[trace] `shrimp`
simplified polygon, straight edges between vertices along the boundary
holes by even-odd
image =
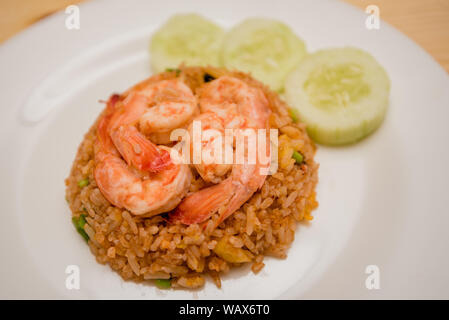
[[[134,93],[130,93],[122,102],[122,106],[117,109],[110,117],[109,122],[105,129],[107,132],[102,135],[108,134],[114,145],[127,163],[142,171],[147,171],[156,172],[162,170],[166,166],[170,164],[168,152],[158,148],[141,133],[136,129],[135,124],[146,110],[146,98],[142,95]],[[99,129],[99,134],[102,134]]]
[[[139,123],[140,129],[142,133],[150,137],[153,142],[160,144],[166,144],[170,142],[170,132],[174,129],[186,127],[193,116],[199,113],[195,97],[188,86],[178,79],[172,80],[163,80],[154,85],[148,86],[140,90],[142,94],[147,100],[147,107],[145,112],[140,116]]]
[[[102,193],[109,202],[120,208],[124,208],[136,215],[143,215],[147,217],[170,211],[175,208],[186,194],[190,185],[191,179],[191,172],[188,166],[184,165],[172,165],[164,170],[156,173],[144,173],[138,172],[126,164],[121,158],[108,153],[95,167],[94,175],[98,186]],[[169,148],[160,146],[162,148],[169,151]]]
[[[244,82],[236,78],[224,76],[208,84],[199,94],[199,101],[202,114],[194,120],[200,120],[206,124],[201,126],[207,130],[211,122],[215,123],[214,129],[224,133],[226,129],[267,128],[267,121],[270,111],[266,98],[261,90],[249,86]],[[213,164],[207,164],[203,162],[194,166],[204,180],[216,183],[221,181],[223,176],[231,169],[231,165],[211,163]],[[207,152],[215,146],[210,139],[203,142],[202,149]],[[230,148],[224,142],[223,148]]]
[[[185,224],[202,223],[218,210],[219,214],[215,227],[241,207],[264,183],[266,175],[261,174],[261,169],[267,165],[256,161],[256,164],[249,164],[247,160],[242,164],[233,163],[230,175],[219,183],[200,190],[186,197],[170,215],[170,219],[173,223],[178,221]],[[241,80],[230,77],[222,77],[213,81],[200,93],[199,100],[201,111],[207,113],[213,112],[226,128],[241,129],[251,128],[256,129],[267,129],[270,112],[268,101],[261,90],[251,87]],[[207,171],[207,167],[197,167],[197,171],[201,174],[203,169]]]
[[[126,94],[124,98],[115,96],[111,97],[104,113],[97,124],[97,138],[94,148],[96,165],[94,171],[94,176],[100,190],[107,200],[119,208],[124,208],[136,215],[141,215],[147,217],[173,210],[185,196],[189,188],[192,176],[189,166],[185,164],[175,164],[170,157],[172,150],[168,147],[156,145],[137,129],[137,125],[141,124],[141,119],[148,111],[148,101],[152,99],[151,90],[160,86],[163,88],[168,85],[168,81],[161,81],[139,90],[132,90]],[[173,112],[173,123],[178,123],[181,106]],[[184,88],[180,85],[180,95],[185,94]],[[188,115],[190,107],[186,106],[184,110]],[[170,83],[175,91],[174,81]],[[158,103],[163,107],[164,103],[162,100]],[[165,117],[170,118],[171,116],[168,112]],[[171,99],[166,103],[171,104]],[[169,119],[166,123],[170,125]]]
[[[202,162],[194,165],[197,171],[203,179],[208,182],[218,183],[222,181],[224,176],[229,172],[232,167],[232,164],[228,164],[224,162],[224,154],[233,154],[233,141],[226,141],[226,139],[222,139],[220,148],[222,158],[220,163],[213,161],[204,161],[204,156],[201,158]],[[225,133],[225,126],[222,119],[215,113],[211,112],[207,112],[201,114],[193,120],[201,122],[201,129],[202,135],[207,136],[210,131],[211,134],[209,138],[201,141],[201,148],[203,155],[208,153],[211,157],[215,156],[215,136],[211,133],[220,133],[222,138]],[[194,137],[193,128],[193,121],[189,128],[190,137]],[[194,145],[190,143],[191,149],[191,154],[193,154]]]
[[[209,111],[214,112],[221,117],[226,124],[228,128],[241,128],[245,127],[266,128],[268,119],[270,112],[267,99],[261,90],[248,85],[243,81],[233,77],[227,76],[223,76],[211,82],[200,92],[199,99],[200,108],[202,113]],[[247,123],[241,123],[239,115],[243,116]]]
[[[138,85],[128,91],[123,103],[123,107],[112,115],[108,131],[115,145],[127,163],[131,164],[139,170],[150,171],[161,171],[167,162],[168,154],[163,149],[159,149],[147,139],[145,135],[158,134],[167,135],[169,140],[169,135],[172,130],[188,122],[197,111],[196,99],[188,86],[178,79],[172,80],[163,80],[145,85]],[[139,131],[135,126],[139,125]],[[167,144],[171,140],[163,142]],[[157,142],[150,138],[153,142]]]

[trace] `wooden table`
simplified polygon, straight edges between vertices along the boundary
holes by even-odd
[[[364,10],[369,5],[377,5],[380,10],[380,17],[400,30],[419,44],[426,50],[449,72],[449,0],[343,0]],[[33,23],[59,10],[62,10],[69,5],[83,2],[81,0],[0,0],[0,42],[4,41],[18,32],[24,29]]]

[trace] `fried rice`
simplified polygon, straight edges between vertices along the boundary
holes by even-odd
[[[264,268],[264,257],[269,256],[284,259],[294,238],[298,223],[312,221],[311,211],[317,207],[315,189],[318,179],[318,164],[314,161],[315,147],[306,132],[304,124],[293,122],[288,107],[279,95],[247,74],[213,67],[181,67],[152,77],[145,82],[179,77],[196,93],[204,83],[224,75],[228,75],[241,79],[251,86],[259,88],[265,93],[271,110],[270,127],[279,129],[278,171],[266,179],[263,185],[241,208],[214,229],[217,213],[208,221],[200,225],[171,224],[161,215],[145,218],[116,207],[107,201],[97,186],[93,173],[95,165],[93,145],[96,139],[96,123],[86,133],[78,151],[69,176],[66,180],[66,197],[75,220],[82,216],[86,223],[82,226],[91,251],[99,263],[108,265],[124,279],[140,282],[152,279],[170,279],[172,287],[193,288],[202,287],[208,275],[217,286],[221,288],[221,275],[233,268],[249,262],[253,272],[257,273]],[[195,192],[207,186],[206,182],[192,169],[194,175],[189,192]],[[300,164],[292,157],[294,150],[299,150],[305,160]]]

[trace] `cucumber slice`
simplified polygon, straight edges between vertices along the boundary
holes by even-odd
[[[154,72],[157,73],[164,71],[168,68],[176,68],[182,63],[192,66],[207,66],[205,65],[219,66],[219,52],[221,45],[224,32],[220,27],[199,15],[195,14],[185,14],[181,15],[176,15],[170,18],[153,36],[150,43],[151,65]]]
[[[305,44],[292,31],[289,27],[280,22],[273,20],[258,18],[252,18],[246,20],[229,31],[223,43],[222,59],[224,66],[230,69],[235,69],[251,73],[258,80],[270,86],[273,90],[282,91],[286,76],[300,61],[306,54]]]
[[[306,123],[308,132],[312,139],[321,144],[334,145],[339,145],[352,143],[364,138],[378,128],[383,121],[388,105],[390,86],[390,81],[386,72],[371,55],[359,49],[347,47],[319,51],[304,58],[298,66],[288,77],[286,84],[285,94],[287,102],[298,111],[300,119]]]

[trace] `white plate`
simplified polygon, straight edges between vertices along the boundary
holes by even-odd
[[[379,30],[365,29],[366,13],[336,1],[198,1],[94,1],[80,5],[81,30],[65,29],[66,14],[59,13],[38,23],[0,47],[0,82],[2,101],[0,123],[1,169],[1,298],[208,298],[212,299],[233,298],[449,298],[449,217],[446,202],[449,188],[448,163],[449,76],[432,58],[410,40],[382,21]],[[226,275],[221,291],[209,282],[203,290],[193,292],[180,290],[160,291],[153,286],[123,282],[109,267],[98,264],[71,224],[69,210],[64,199],[64,178],[68,175],[78,144],[102,107],[97,101],[150,75],[147,47],[151,32],[175,12],[198,12],[228,27],[249,16],[266,16],[282,20],[304,39],[310,51],[332,46],[354,45],[371,52],[387,71],[392,81],[391,102],[386,120],[379,130],[363,142],[344,148],[319,148],[317,158],[321,165],[318,198],[320,205],[310,226],[301,225],[286,260],[267,259],[265,268],[258,276],[243,268]],[[66,265],[79,265],[81,274],[81,290],[66,290]],[[380,290],[368,290],[365,285],[367,265],[377,265],[380,271]]]

